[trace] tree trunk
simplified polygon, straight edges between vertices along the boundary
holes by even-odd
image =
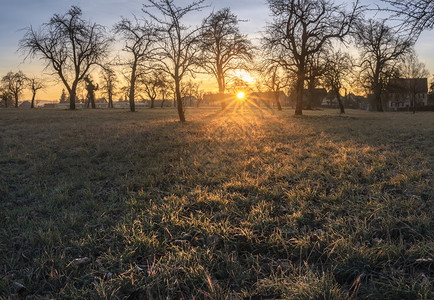
[[[90,100],[92,109],[95,109],[96,107],[95,98],[94,94],[91,94],[90,96]]]
[[[154,98],[151,98],[151,103],[150,108],[153,109],[154,107],[154,100],[155,102]]]
[[[296,104],[295,115],[302,115],[303,105],[303,94],[304,86],[305,76],[304,72],[299,72],[296,84]]]
[[[381,112],[383,112],[383,107],[381,97],[382,88],[380,84],[379,74],[380,72],[379,68],[377,66],[376,72],[374,76],[374,98],[376,109],[376,111]]]
[[[76,96],[76,91],[74,87],[72,90],[71,88],[70,95],[70,110],[75,110],[76,108],[75,102]]]
[[[275,93],[275,100],[278,110],[278,111],[282,111],[282,107],[280,101],[280,93],[281,92],[277,91]]]
[[[385,111],[383,109],[383,107],[381,97],[381,92],[377,91],[376,90],[376,94],[374,96],[376,108],[376,111],[381,112]]]
[[[165,99],[165,95],[163,92],[162,97],[163,95],[161,107],[162,109],[164,106]]]
[[[175,78],[175,89],[177,104],[178,116],[179,114],[180,121],[184,123],[186,121],[184,112],[183,105],[181,97],[180,86],[180,80],[177,78]]]
[[[338,90],[335,90],[335,92],[338,102],[340,110],[340,113],[343,114],[345,113],[344,104],[343,106],[342,100],[340,94]]]
[[[18,108],[18,103],[19,99],[18,95],[15,95],[15,108]]]
[[[131,74],[130,83],[129,99],[130,105],[130,110],[131,112],[135,112],[135,103],[134,99],[135,95],[135,87],[136,77],[137,61],[134,61]]]
[[[219,78],[217,78],[219,90],[218,98],[221,104],[222,111],[226,109],[226,103],[224,95],[225,90],[225,86],[222,78],[219,75]]]
[[[34,108],[34,104],[35,100],[36,92],[33,92],[32,96],[31,107],[32,108]]]
[[[109,97],[108,108],[114,108],[113,103],[113,99],[112,94],[113,93],[109,92]]]

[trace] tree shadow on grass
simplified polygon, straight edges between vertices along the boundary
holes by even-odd
[[[191,110],[187,124],[179,123],[174,112],[80,112],[74,115],[65,112],[23,116],[13,113],[5,123],[0,164],[6,179],[2,184],[1,238],[2,262],[6,270],[0,286],[2,296],[15,293],[13,282],[20,282],[27,287],[23,293],[61,297],[101,297],[105,295],[158,298],[222,297],[226,295],[251,297],[282,296],[297,292],[318,295],[328,291],[349,297],[354,282],[362,280],[361,296],[383,292],[373,284],[377,281],[399,295],[400,286],[398,269],[410,274],[406,282],[415,288],[410,293],[427,293],[419,274],[429,274],[429,260],[416,262],[428,254],[432,224],[427,212],[432,205],[432,192],[426,168],[430,164],[429,147],[419,144],[395,146],[399,140],[386,122],[368,115],[358,114],[346,118],[317,115],[295,118],[290,112],[274,113],[245,106],[241,109],[223,112]],[[402,163],[401,156],[407,153],[410,160]],[[17,122],[16,117],[23,118],[27,122]]]

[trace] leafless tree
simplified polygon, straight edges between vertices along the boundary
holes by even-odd
[[[107,36],[103,26],[87,21],[82,18],[82,11],[78,6],[73,6],[63,15],[55,14],[48,23],[43,24],[40,30],[36,31],[31,27],[27,28],[24,36],[20,41],[20,49],[30,57],[39,57],[47,62],[47,69],[51,69],[57,74],[69,93],[70,97],[70,109],[75,109],[75,103],[77,88],[78,85],[90,71],[92,66],[99,64],[106,55],[111,41]]]
[[[345,113],[344,106],[341,97],[340,91],[347,80],[351,78],[351,74],[353,70],[353,61],[348,53],[344,53],[339,50],[329,54],[327,61],[326,68],[324,73],[322,77],[322,82],[325,87],[332,91],[337,98],[341,114]]]
[[[270,92],[273,93],[274,102],[275,102],[279,111],[283,110],[280,102],[280,97],[281,93],[285,88],[289,86],[291,80],[289,74],[285,74],[279,64],[268,61],[270,60],[265,60],[258,65],[258,69],[259,77],[263,86]]]
[[[402,37],[393,29],[385,24],[385,21],[375,21],[371,19],[364,23],[360,23],[357,27],[355,36],[357,45],[360,50],[360,55],[361,77],[366,86],[373,92],[374,96],[375,109],[378,111],[383,111],[382,94],[387,85],[387,82],[390,74],[394,73],[394,68],[399,62],[400,58],[411,51],[413,43],[410,37]]]
[[[36,95],[38,91],[45,88],[45,84],[44,84],[42,79],[39,79],[34,77],[32,78],[28,78],[28,86],[32,92],[31,108],[34,108],[35,106],[35,101]]]
[[[7,92],[8,93],[14,97],[15,102],[15,106],[17,109],[18,105],[19,98],[23,91],[26,87],[26,84],[27,78],[22,71],[19,71],[15,73],[11,71],[10,71],[2,78],[2,82]]]
[[[309,59],[316,53],[321,51],[333,41],[337,40],[344,41],[344,39],[349,33],[355,21],[361,13],[361,9],[358,0],[354,3],[350,11],[346,11],[344,5],[335,5],[331,0],[267,0],[274,20],[267,26],[265,35],[262,43],[274,60],[278,63],[288,72],[292,72],[297,75],[296,90],[296,106],[295,115],[302,115],[303,99],[303,93]]]
[[[165,86],[165,81],[164,83],[165,78],[163,72],[154,70],[153,72],[145,75],[140,78],[139,80],[141,88],[149,98],[151,102],[150,107],[151,109],[154,108],[155,100],[159,94],[163,86]]]
[[[162,99],[161,108],[163,108],[166,100],[167,99],[173,94],[173,90],[174,84],[172,79],[167,77],[167,74],[163,73],[160,73],[160,75],[162,79],[160,83],[161,83],[159,87],[159,94],[161,95]]]
[[[246,68],[246,62],[252,62],[252,44],[246,35],[241,34],[238,23],[240,23],[236,15],[231,12],[229,8],[225,8],[216,12],[212,12],[202,23],[201,40],[201,67],[205,69],[208,73],[213,75],[217,81],[220,95],[224,94],[226,87],[226,76],[232,71]],[[221,101],[222,109],[225,109],[226,105],[221,96]]]
[[[185,114],[182,101],[181,88],[181,83],[185,75],[193,73],[193,69],[197,64],[197,56],[198,35],[200,28],[191,28],[183,24],[182,20],[188,13],[201,10],[205,0],[196,0],[183,7],[175,5],[175,0],[148,0],[149,5],[144,5],[143,11],[159,24],[159,32],[161,36],[157,48],[161,60],[154,66],[158,71],[159,69],[173,78],[175,87],[175,95],[177,106],[178,115],[181,122],[185,122]],[[158,14],[154,14],[151,10],[157,10]]]
[[[7,108],[11,99],[11,95],[7,88],[2,84],[1,86],[0,84],[0,96],[2,100],[2,102],[5,108]]]
[[[107,65],[104,65],[101,74],[101,76],[103,80],[103,84],[102,88],[107,96],[108,98],[108,108],[114,108],[113,101],[113,97],[115,94],[116,87],[118,82],[116,74],[114,70],[111,66]]]
[[[124,42],[124,51],[129,53],[131,57],[127,59],[126,65],[130,68],[130,75],[128,79],[129,85],[129,95],[130,109],[133,113],[135,110],[135,96],[136,82],[138,77],[149,71],[152,60],[155,54],[155,44],[157,41],[157,35],[156,26],[147,20],[141,21],[134,17],[134,21],[124,18],[120,22],[115,25],[114,30],[116,33],[121,35]]]
[[[416,37],[424,30],[434,28],[434,0],[381,0],[390,5],[391,5],[392,9],[385,9],[392,12],[398,17],[402,19],[403,25],[404,27],[410,26],[411,33],[416,35]]]

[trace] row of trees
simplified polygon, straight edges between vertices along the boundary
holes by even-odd
[[[352,71],[358,66],[358,78],[365,88],[373,93],[377,110],[383,111],[381,98],[389,78],[399,75],[397,65],[401,58],[412,53],[415,37],[423,29],[432,27],[432,1],[426,1],[426,8],[420,7],[417,3],[425,1],[385,1],[392,5],[394,15],[412,20],[410,34],[387,25],[385,21],[363,20],[363,8],[357,0],[348,7],[336,4],[331,0],[267,0],[271,12],[272,20],[265,29],[260,47],[254,48],[250,40],[239,29],[239,20],[228,8],[213,12],[196,27],[187,26],[183,22],[186,15],[205,8],[204,0],[196,0],[185,6],[178,6],[174,0],[148,0],[142,10],[143,18],[122,19],[113,27],[113,31],[122,42],[125,54],[122,59],[109,60],[113,39],[104,27],[83,19],[81,9],[74,6],[64,15],[56,14],[38,30],[29,27],[20,43],[20,49],[30,57],[39,57],[46,61],[47,67],[55,72],[69,93],[70,108],[74,109],[78,85],[99,67],[110,104],[116,85],[116,68],[122,67],[122,74],[128,83],[125,93],[128,97],[131,111],[135,111],[136,89],[139,84],[152,101],[161,92],[172,90],[175,99],[180,120],[186,121],[182,102],[183,92],[187,79],[200,72],[212,75],[216,80],[223,101],[229,76],[238,70],[245,69],[252,71],[253,60],[256,56],[256,69],[264,87],[275,93],[278,106],[278,95],[281,89],[292,85],[297,99],[295,113],[302,114],[305,89],[311,90],[320,84],[335,92],[339,100],[341,89]],[[358,63],[341,49],[354,41],[360,51],[360,59]],[[222,109],[227,105],[222,101]]]
[[[32,93],[31,108],[34,108],[35,104],[35,100],[37,92],[45,87],[43,80],[33,77],[27,77],[21,70],[15,73],[11,71],[1,78],[0,85],[0,96],[3,101],[3,105],[6,107],[14,105],[16,107],[18,107],[19,99],[20,96],[25,89],[29,89]]]

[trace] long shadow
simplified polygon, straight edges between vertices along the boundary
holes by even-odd
[[[348,290],[360,275],[379,281],[391,270],[383,267],[393,263],[385,258],[399,259],[391,249],[404,240],[400,249],[406,259],[397,263],[408,272],[428,270],[423,263],[412,269],[411,251],[423,252],[432,229],[426,214],[432,207],[432,151],[431,129],[416,134],[419,123],[410,118],[403,124],[396,115],[386,122],[377,115],[349,113],[349,117],[314,115],[296,118],[289,112],[278,113],[249,105],[234,104],[225,111],[188,111],[186,124],[179,123],[174,110],[155,117],[155,112],[143,111],[133,114],[125,112],[60,112],[33,114],[13,114],[2,120],[3,127],[0,164],[2,178],[0,263],[5,271],[0,286],[0,294],[6,296],[16,293],[32,296],[79,297],[96,298],[111,294],[115,297],[178,298],[202,295],[240,295],[244,289],[251,296],[279,296],[278,288],[262,291],[256,288],[268,280],[318,271],[332,274],[332,282]],[[388,246],[377,250],[386,251],[387,255],[375,257],[373,247]],[[26,289],[18,291],[14,281],[23,284]],[[411,145],[400,138],[411,137]],[[419,215],[419,219],[410,219],[411,214]]]

